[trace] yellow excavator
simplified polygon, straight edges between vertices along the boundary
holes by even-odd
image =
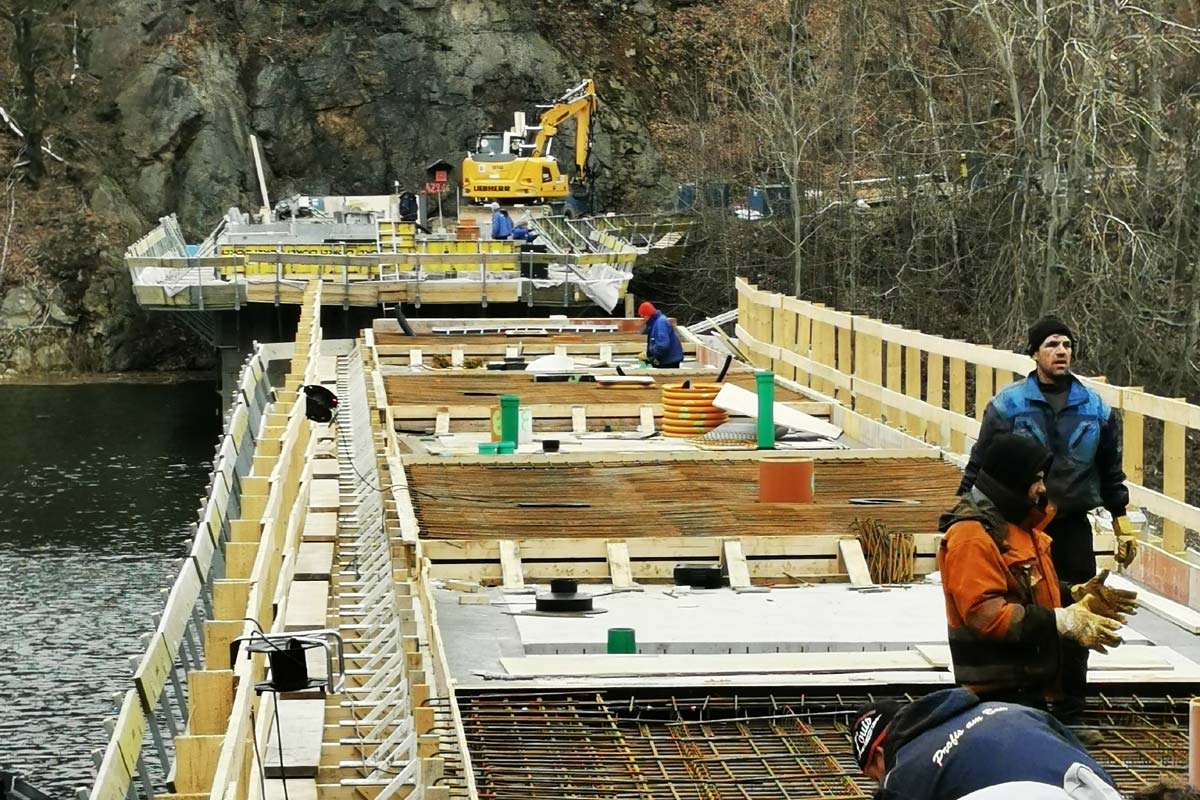
[[[462,163],[462,187],[464,196],[475,202],[542,202],[567,198],[572,180],[559,170],[558,160],[548,153],[560,126],[571,119],[575,122],[575,183],[586,179],[587,162],[591,147],[591,121],[598,104],[593,80],[588,79],[570,90],[542,112],[537,126],[524,126],[522,114],[518,114],[513,129],[500,133],[486,133],[478,135],[475,146]]]

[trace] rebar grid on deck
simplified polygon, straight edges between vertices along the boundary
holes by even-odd
[[[633,698],[613,692],[542,692],[464,695],[458,698],[480,797],[484,800],[537,800],[555,798],[605,798],[639,800],[769,800],[803,798],[838,800],[871,797],[874,783],[860,775],[852,757],[846,726],[852,712],[871,698],[863,696],[704,695],[695,697]],[[1186,700],[1168,698],[1099,698],[1088,708],[1086,724],[1101,730],[1106,739],[1092,752],[1124,791],[1132,791],[1186,768]]]

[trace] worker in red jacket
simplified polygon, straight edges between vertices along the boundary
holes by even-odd
[[[940,527],[944,534],[937,556],[945,599],[950,649],[956,681],[984,698],[1043,708],[1060,694],[1062,642],[1069,641],[1100,652],[1122,642],[1116,633],[1125,615],[1136,608],[1136,593],[1106,588],[1103,574],[1076,586],[1061,585],[1051,558],[1051,539],[1043,532],[1055,511],[1046,498],[1045,477],[1052,461],[1048,450],[1036,441],[1013,433],[995,435],[983,457],[976,481],[953,510],[942,516]],[[1059,599],[1068,597],[1075,602],[1064,608]]]

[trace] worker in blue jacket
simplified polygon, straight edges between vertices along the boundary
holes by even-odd
[[[855,759],[865,774],[880,783],[875,799],[879,800],[1122,800],[1111,777],[1065,726],[1045,712],[1014,704],[981,701],[976,695],[961,687],[936,691],[904,707],[893,701],[875,702],[861,708],[849,727]]]
[[[680,340],[669,319],[649,302],[642,302],[637,313],[646,322],[643,331],[647,337],[647,346],[642,358],[653,366],[659,368],[678,368],[683,359],[683,349]]]
[[[513,224],[509,215],[505,209],[501,208],[498,202],[493,201],[490,206],[492,210],[492,239],[499,240],[507,240],[511,235],[513,231]]]
[[[1129,499],[1122,463],[1122,446],[1119,416],[1098,394],[1081,383],[1070,370],[1077,338],[1068,326],[1056,317],[1045,317],[1029,328],[1028,351],[1035,361],[1035,369],[1027,377],[1000,390],[985,410],[977,442],[972,450],[957,494],[965,495],[974,487],[983,454],[997,434],[1014,433],[1033,439],[1051,452],[1053,460],[1045,481],[1048,499],[1056,508],[1055,518],[1044,530],[1052,539],[1051,557],[1058,577],[1069,584],[1084,584],[1097,574],[1089,512],[1101,505],[1110,512],[1117,541],[1115,561],[1126,567],[1136,556],[1136,537],[1125,515]],[[1063,721],[1073,724],[1086,705],[1088,651],[1069,642],[1063,646],[1061,677],[1064,699],[1051,710]],[[1062,597],[1062,605],[1070,605],[1074,598]]]

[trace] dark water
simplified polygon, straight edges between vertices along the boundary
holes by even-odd
[[[188,525],[195,521],[220,428],[214,384],[194,382],[172,385],[95,384],[71,386],[0,386],[1,443],[0,460],[0,764],[16,770],[39,788],[59,798],[73,798],[73,787],[91,784],[91,751],[106,744],[102,720],[113,713],[111,696],[131,687],[128,656],[140,653],[139,635],[153,629],[152,614],[163,607],[159,591],[172,577],[170,562],[187,553]]]

